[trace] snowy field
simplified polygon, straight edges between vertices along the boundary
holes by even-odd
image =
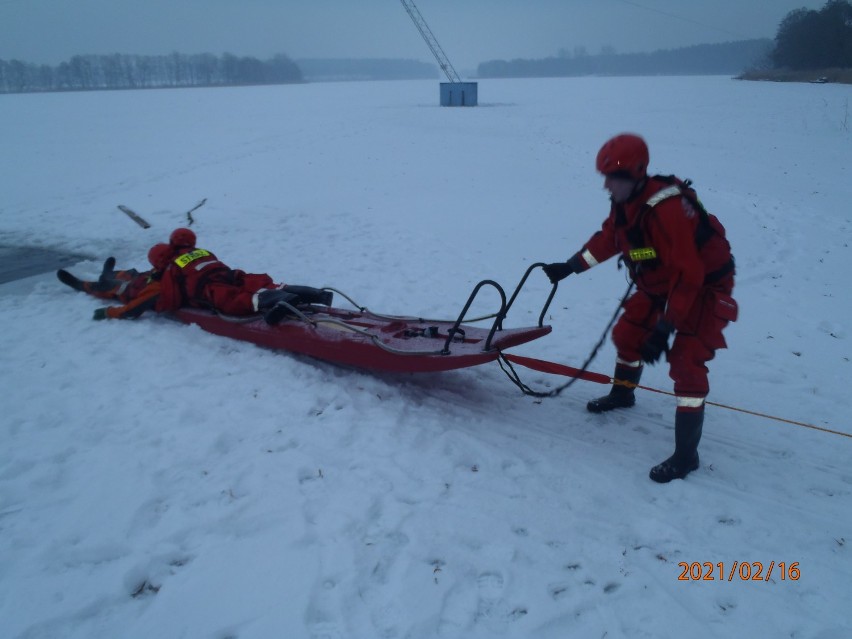
[[[852,636],[852,438],[709,406],[700,451],[703,466],[684,480],[658,486],[646,473],[673,450],[673,398],[641,391],[634,410],[591,416],[584,404],[607,388],[580,381],[556,400],[524,398],[495,364],[443,374],[379,376],[256,348],[149,315],[135,322],[93,322],[98,301],[68,289],[48,274],[0,287],[0,636],[21,639],[579,638],[764,637],[847,639]],[[94,278],[108,254],[125,266],[145,267],[147,248],[186,222],[185,212],[205,197],[208,203],[194,213],[200,243],[231,265],[293,283],[337,287],[375,311],[455,318],[475,283],[489,277],[511,289],[531,262],[566,259],[600,226],[609,206],[593,161],[602,141],[621,131],[637,131],[650,142],[652,171],[692,178],[703,202],[726,226],[738,262],[737,297],[742,314],[711,366],[712,401],[851,434],[852,139],[849,86],[753,83],[705,77],[482,81],[479,108],[439,108],[437,82],[352,83],[253,88],[0,96],[0,245],[57,249],[93,257],[70,270]],[[514,352],[577,366],[593,348],[627,284],[613,261],[561,284],[547,321],[554,333]],[[534,324],[550,286],[539,271],[509,317],[506,326]],[[648,369],[642,383],[670,391],[666,365]],[[541,390],[565,380],[520,369],[525,382]],[[590,369],[610,374],[615,354],[609,341]],[[144,231],[115,207],[129,205],[153,225]],[[496,296],[483,293],[473,312],[492,310]]]

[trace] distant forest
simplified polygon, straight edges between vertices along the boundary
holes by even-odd
[[[852,68],[852,4],[845,0],[831,0],[820,10],[795,9],[789,13],[780,25],[771,57],[775,67],[794,70],[814,69],[835,67],[840,68]]]
[[[599,55],[589,55],[581,46],[572,51],[563,48],[556,56],[540,59],[493,60],[478,64],[478,78],[553,77],[595,75],[738,75],[752,79],[785,79],[783,73],[820,71],[821,81],[849,81],[852,65],[852,4],[847,0],[829,0],[821,10],[795,9],[781,23],[775,39],[757,39],[719,44],[708,44],[644,53],[617,54],[611,47],[605,47]],[[436,65],[412,60],[380,59],[305,59],[295,62],[282,53],[264,61],[251,57],[240,57],[226,53],[222,55],[173,53],[159,56],[124,55],[78,55],[56,66],[38,65],[15,60],[0,60],[0,93],[283,84],[311,81],[423,79],[433,79],[439,76]]]
[[[305,80],[310,82],[321,81],[380,80],[414,79],[435,79],[439,77],[439,71],[436,65],[413,60],[399,59],[297,59],[296,62],[302,71]]]
[[[277,55],[265,61],[250,57],[238,57],[227,53],[220,56],[209,54],[188,55],[173,53],[161,56],[149,56],[116,54],[108,55],[78,55],[56,66],[30,64],[15,60],[0,60],[0,93],[91,90],[252,85],[295,83],[302,82],[303,78],[300,68],[285,55]]]
[[[772,50],[773,42],[769,39],[755,39],[721,44],[709,44],[644,53],[617,54],[612,51],[590,56],[581,48],[573,54],[563,51],[559,56],[537,59],[494,60],[482,63],[478,66],[478,77],[485,78],[525,77],[553,77],[595,75],[713,75],[736,74],[765,60]]]
[[[724,74],[759,79],[785,79],[784,71],[817,72],[825,75],[829,81],[847,81],[852,64],[852,4],[847,0],[829,0],[821,10],[795,9],[781,21],[775,40],[761,39],[709,45],[701,45],[649,53],[617,54],[610,48],[597,55],[588,55],[581,46],[573,52],[562,50],[557,56],[540,59],[496,60],[480,63],[477,76],[484,78],[513,77],[551,77],[597,75],[681,75]],[[790,80],[809,76],[790,75]]]

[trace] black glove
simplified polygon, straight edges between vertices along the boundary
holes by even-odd
[[[570,262],[557,262],[548,264],[542,267],[544,272],[552,283],[555,284],[576,272],[573,266]]]
[[[103,307],[95,310],[93,316],[93,320],[103,320],[107,319],[107,307]]]
[[[654,364],[659,360],[663,352],[668,352],[668,339],[670,335],[674,330],[673,326],[664,320],[660,320],[655,327],[653,331],[641,346],[640,352],[642,361],[649,364]]]

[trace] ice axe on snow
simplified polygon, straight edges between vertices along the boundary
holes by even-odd
[[[194,219],[191,213],[198,209],[206,203],[206,198],[203,198],[202,200],[186,213],[186,215],[188,222],[188,226],[192,226]]]
[[[128,207],[124,205],[118,205],[118,209],[123,212],[141,227],[144,229],[150,228],[150,224],[146,220],[140,216],[134,211]]]
[[[141,216],[133,210],[124,205],[118,205],[118,209],[124,213],[142,228],[147,229],[152,226]],[[195,205],[195,206],[186,212],[186,216],[188,221],[188,226],[192,226],[195,220],[191,214],[206,203],[207,199],[204,198]]]

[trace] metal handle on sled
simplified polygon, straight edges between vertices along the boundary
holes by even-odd
[[[538,262],[533,264],[528,268],[518,284],[507,305],[505,311],[504,316],[507,314],[514,302],[530,274],[536,268],[545,266],[544,262]],[[544,318],[556,292],[558,284],[553,284],[552,289],[547,299],[539,317],[538,326],[542,328]],[[499,327],[502,331],[502,318],[501,318]]]
[[[503,321],[532,271],[537,268],[545,266],[544,262],[538,262],[531,265],[524,274],[507,304],[505,292],[499,284],[492,280],[483,280],[475,287],[455,324],[448,332],[448,336],[441,354],[445,355],[450,353],[449,347],[455,334],[459,332],[459,327],[478,292],[483,286],[488,285],[495,287],[501,297],[501,307],[490,330],[483,350],[490,350],[494,334],[498,330],[502,330]],[[538,326],[542,327],[545,316],[559,285],[554,284],[541,312],[539,317]]]
[[[448,335],[441,353],[443,355],[447,355],[451,352],[449,348],[455,335],[460,331],[459,327],[461,324],[474,299],[482,287],[488,285],[493,286],[498,292],[501,298],[501,306],[489,333],[483,350],[489,350],[493,336],[497,329],[502,326],[502,321],[508,309],[506,302],[506,296],[504,291],[500,285],[492,280],[483,280],[476,285],[462,311],[452,328],[448,329]]]

